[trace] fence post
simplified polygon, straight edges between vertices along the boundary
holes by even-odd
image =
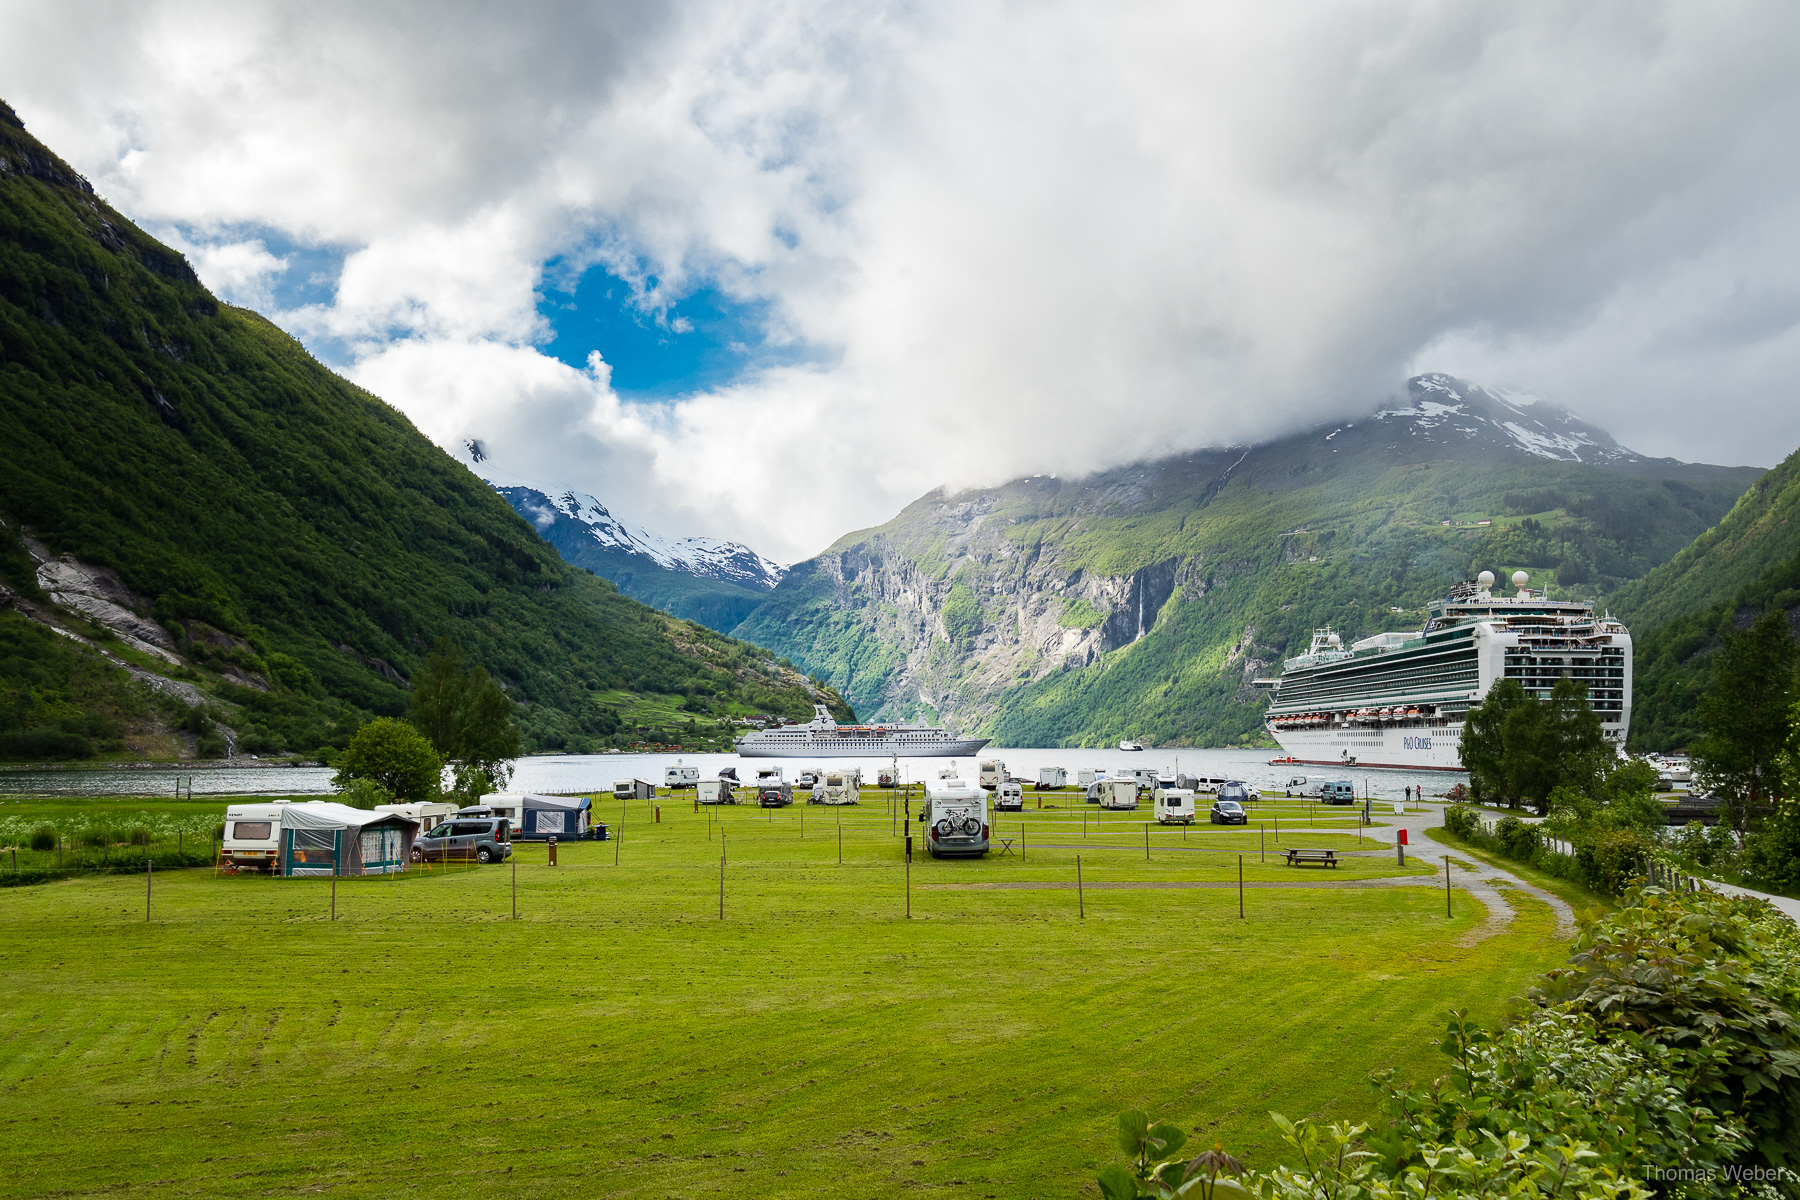
[[[518,862],[516,854],[510,856],[512,871],[511,870],[512,916],[514,920],[518,920],[517,889],[517,868]]]
[[[151,919],[152,865],[151,859],[147,856],[146,863],[146,922],[148,923]],[[16,851],[15,853],[15,865],[16,863]]]
[[[719,891],[719,919],[723,921],[725,914],[725,876],[726,858],[722,845],[720,868]]]
[[[1243,875],[1243,857],[1240,853],[1238,857],[1238,884],[1240,911],[1240,919],[1244,919],[1244,898]]]
[[[1448,920],[1452,915],[1451,907],[1450,864],[1448,855],[1445,856],[1445,884],[1446,906],[1446,916]]]
[[[1150,828],[1147,821],[1145,828],[1145,843],[1146,861],[1150,861]]]
[[[1085,910],[1081,863],[1081,857],[1078,853],[1076,858],[1078,901],[1078,914],[1081,919],[1085,919]]]
[[[334,861],[333,872],[331,878],[331,919],[334,923],[336,918],[335,909],[335,902],[337,869]]]

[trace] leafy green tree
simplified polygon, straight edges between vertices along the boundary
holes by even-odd
[[[424,801],[440,793],[442,760],[424,736],[407,722],[392,718],[378,718],[364,725],[351,739],[349,744],[338,757],[334,784],[341,789],[351,789],[359,779],[370,781],[403,802]]]
[[[1714,686],[1702,696],[1697,707],[1703,734],[1691,750],[1702,766],[1704,777],[1725,801],[1725,816],[1741,835],[1765,817],[1778,790],[1779,763],[1790,736],[1789,710],[1793,699],[1797,650],[1784,610],[1767,611],[1747,628],[1728,633],[1715,657]]]
[[[425,736],[444,761],[454,766],[456,790],[473,798],[504,788],[511,775],[512,762],[521,752],[520,732],[512,719],[512,702],[498,683],[480,666],[468,664],[461,649],[446,638],[439,638],[424,667],[415,677],[408,718]]]
[[[1587,702],[1585,687],[1570,678],[1558,679],[1550,697],[1541,702],[1533,699],[1515,679],[1501,679],[1482,702],[1469,711],[1462,741],[1462,758],[1477,797],[1499,799],[1511,806],[1529,804],[1541,814],[1548,812],[1550,795],[1559,787],[1590,788],[1606,773],[1608,760],[1615,758],[1605,741],[1599,717]]]

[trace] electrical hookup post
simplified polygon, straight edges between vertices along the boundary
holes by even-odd
[[[1400,827],[1396,832],[1396,845],[1398,861],[1398,865],[1405,866],[1405,854],[1408,841],[1408,830]]]

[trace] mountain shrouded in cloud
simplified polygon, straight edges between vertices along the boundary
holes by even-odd
[[[1037,472],[1082,473],[1184,448],[1252,443],[1369,409],[1419,371],[1451,371],[1563,402],[1648,454],[1758,463],[1800,440],[1800,282],[1794,156],[1800,11],[1782,4],[1461,7],[1399,2],[1303,7],[851,4],[491,7],[364,4],[350,9],[164,1],[108,8],[6,4],[0,58],[17,109],[119,208],[182,248],[211,287],[264,311],[447,448],[478,438],[496,466],[601,494],[624,521],[733,539],[790,562],[941,484],[979,486]]]

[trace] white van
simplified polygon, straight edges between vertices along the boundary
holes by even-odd
[[[1079,786],[1085,788],[1106,778],[1107,772],[1103,769],[1081,768],[1078,772],[1077,778]]]
[[[1318,798],[1321,782],[1304,775],[1297,775],[1289,778],[1284,785],[1284,791],[1287,797]]]
[[[939,780],[927,786],[927,795],[919,819],[925,826],[925,844],[928,854],[934,857],[980,857],[988,853],[990,828],[988,820],[986,791],[968,781],[954,777]]]
[[[1139,783],[1134,779],[1116,779],[1105,782],[1099,802],[1102,809],[1119,810],[1134,810],[1138,807]]]
[[[826,805],[853,805],[859,802],[859,782],[851,772],[828,771],[823,775],[819,789],[819,803]]]
[[[663,786],[672,789],[696,787],[700,779],[698,767],[677,765],[665,768]]]
[[[1216,795],[1218,788],[1230,780],[1229,776],[1202,774],[1191,777],[1191,780],[1183,780],[1183,782],[1191,782],[1193,790],[1201,794]]]
[[[731,781],[724,779],[701,780],[697,786],[697,801],[702,805],[737,804]]]
[[[227,808],[221,858],[239,869],[249,868],[274,871],[279,870],[279,851],[281,832],[281,821],[286,802],[231,805]]]
[[[1024,810],[1023,785],[1020,781],[1007,781],[1001,783],[994,791],[994,806],[997,811],[1007,811],[1020,812]]]
[[[807,768],[800,771],[795,782],[798,787],[808,788],[815,787],[819,781],[820,772],[812,768]]]
[[[1067,771],[1060,767],[1040,767],[1037,785],[1038,789],[1053,788],[1059,789],[1067,786]]]
[[[1197,816],[1193,790],[1160,787],[1153,795],[1153,807],[1157,821],[1162,824],[1193,824]]]
[[[406,817],[419,823],[420,827],[419,834],[422,835],[455,813],[457,806],[444,802],[415,802],[411,803],[380,805],[376,806],[374,811],[395,813]]]
[[[991,791],[997,788],[1007,777],[1006,763],[998,760],[987,760],[979,763],[978,772],[978,786]]]

